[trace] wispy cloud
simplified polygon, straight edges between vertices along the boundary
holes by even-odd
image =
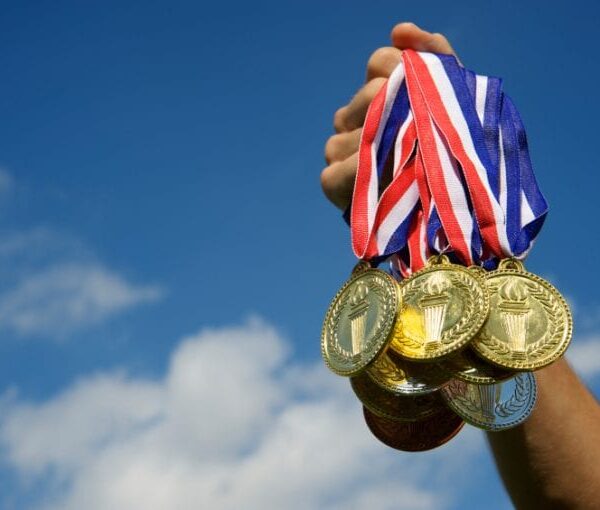
[[[254,320],[245,326],[203,331],[182,341],[173,353],[166,376],[157,380],[134,378],[118,373],[90,376],[45,402],[31,403],[16,399],[4,405],[0,426],[0,439],[5,463],[24,480],[38,481],[44,488],[39,495],[38,508],[67,510],[84,508],[91,510],[120,508],[149,510],[171,508],[180,510],[205,508],[213,510],[256,509],[266,510],[403,509],[425,510],[451,508],[458,492],[473,482],[472,466],[483,447],[480,434],[466,428],[457,438],[437,451],[407,455],[388,449],[370,436],[362,420],[360,408],[345,380],[326,373],[321,364],[295,365],[288,358],[288,343],[266,324]]]
[[[155,302],[164,294],[160,286],[142,283],[133,283],[116,271],[97,260],[91,251],[76,239],[45,227],[39,227],[27,231],[0,233],[0,329],[22,336],[35,336],[47,338],[64,338],[75,332],[98,324],[116,315],[141,304]]]
[[[155,286],[137,286],[126,281],[118,274],[102,266],[67,263],[50,267],[22,279],[17,286],[0,295],[0,327],[8,328],[22,335],[49,335],[61,337],[85,327],[93,325],[117,313],[142,303],[155,301],[161,297],[161,289]]]

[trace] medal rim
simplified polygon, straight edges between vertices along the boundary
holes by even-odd
[[[542,361],[529,362],[520,360],[512,361],[506,361],[506,358],[495,354],[480,338],[480,334],[485,327],[485,322],[473,339],[470,345],[478,355],[497,367],[510,370],[517,372],[525,372],[534,371],[545,367],[551,364],[560,358],[565,353],[571,342],[573,331],[573,322],[572,313],[567,302],[558,289],[545,279],[524,269],[516,269],[500,268],[486,274],[483,279],[487,287],[487,281],[497,277],[508,276],[515,276],[531,280],[539,284],[552,294],[565,311],[565,325],[562,339],[559,343],[559,349],[549,354],[547,358],[541,358]]]
[[[365,268],[357,271],[353,271],[350,277],[342,286],[338,291],[332,300],[326,312],[321,331],[321,354],[325,363],[330,370],[338,375],[346,377],[350,377],[358,375],[364,371],[380,354],[385,348],[389,342],[390,337],[393,333],[395,324],[400,306],[401,298],[399,286],[398,282],[388,273],[380,269],[374,268]],[[350,286],[370,272],[375,272],[390,284],[393,289],[393,302],[390,307],[394,312],[392,317],[385,320],[390,323],[381,331],[378,339],[374,343],[375,348],[372,351],[372,356],[365,356],[366,361],[347,369],[340,368],[332,363],[328,353],[327,331],[329,323],[333,316],[333,312],[342,296]],[[384,330],[388,330],[386,335]]]
[[[445,403],[439,390],[422,395],[400,395],[387,391],[380,387],[365,373],[350,378],[351,387],[355,395],[362,404],[364,406],[368,408],[370,412],[378,416],[395,421],[404,422],[414,422],[436,414]],[[431,398],[433,400],[416,416],[401,416],[393,412],[395,411],[383,407],[376,402],[372,395],[377,393],[393,400],[396,399],[400,402],[404,400],[404,406],[398,406],[404,409],[410,400],[414,400]],[[361,384],[362,378],[363,391],[357,389]],[[366,384],[367,388],[363,388]]]
[[[407,441],[403,443],[398,441],[397,437],[390,439],[378,429],[377,424],[382,420],[393,422],[396,426],[401,427],[407,426],[409,422],[400,421],[378,416],[363,405],[363,415],[366,425],[373,436],[384,445],[399,451],[416,453],[419,452],[430,451],[447,443],[455,437],[463,428],[466,422],[449,407],[441,408],[438,413],[411,423],[426,423],[439,422],[441,417],[447,416],[449,420],[456,420],[456,424],[449,434],[434,437],[435,441],[430,441],[431,435],[425,436],[425,440],[430,440],[428,443],[413,441],[411,442]],[[425,448],[419,446],[426,443]]]
[[[401,357],[395,350],[391,349],[392,352],[388,352],[390,348],[382,353],[366,368],[366,373],[374,383],[384,390],[399,396],[412,396],[425,395],[439,390],[450,382],[453,375],[442,369],[439,364],[434,362],[430,363],[417,363],[412,360],[408,360]],[[377,360],[385,356],[389,357],[391,363],[395,363],[394,356],[399,357],[401,361],[408,363],[413,363],[421,366],[432,365],[437,365],[432,370],[436,368],[445,374],[444,381],[438,384],[425,386],[425,388],[415,389],[400,389],[395,385],[387,383],[384,376],[375,375],[376,370],[375,367]]]
[[[464,412],[449,393],[451,390],[451,383],[440,390],[444,400],[449,407],[467,423],[483,430],[493,432],[507,430],[519,425],[528,419],[532,412],[537,402],[537,381],[532,371],[516,373],[513,379],[519,376],[524,375],[530,379],[531,383],[531,388],[529,401],[526,408],[519,417],[508,422],[500,424],[492,424],[486,421],[478,419]],[[460,380],[458,381],[464,384],[478,386],[477,384],[467,382]],[[512,379],[509,379],[497,384],[504,384]]]
[[[507,381],[516,375],[514,370],[507,369],[506,367],[500,367],[495,364],[491,364],[485,359],[480,356],[478,352],[474,351],[470,343],[466,348],[453,353],[442,361],[439,365],[441,369],[447,372],[451,378],[455,378],[471,384],[488,385],[498,384]],[[505,372],[505,376],[497,379],[487,376],[470,375],[465,373],[465,371],[457,370],[451,367],[452,359],[453,356],[461,356],[464,352],[469,350],[484,364],[488,364],[492,370],[500,370]]]
[[[401,357],[407,360],[422,363],[427,363],[443,361],[447,357],[460,350],[466,348],[477,335],[486,321],[489,314],[490,304],[489,292],[479,271],[475,271],[466,266],[449,262],[442,262],[425,267],[399,283],[400,287],[400,307],[398,313],[398,320],[396,320],[390,339],[390,347]],[[473,314],[477,321],[469,321],[475,325],[470,328],[471,333],[468,335],[463,333],[463,338],[459,341],[454,342],[449,346],[449,350],[444,350],[441,354],[437,351],[428,355],[414,356],[407,354],[399,349],[395,342],[396,332],[396,327],[402,327],[401,320],[401,308],[404,301],[404,290],[411,282],[428,273],[440,270],[441,269],[446,269],[463,272],[469,276],[481,286],[484,305],[480,314]]]

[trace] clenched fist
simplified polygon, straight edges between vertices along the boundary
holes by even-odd
[[[442,54],[454,54],[451,46],[443,35],[424,31],[412,23],[402,23],[395,26],[391,33],[392,46],[379,48],[371,56],[367,64],[366,83],[353,98],[348,105],[342,107],[334,113],[334,127],[337,134],[330,137],[325,146],[325,159],[328,166],[321,172],[321,182],[324,193],[330,201],[343,210],[350,204],[357,167],[359,143],[363,125],[368,107],[378,91],[400,61],[403,48]]]

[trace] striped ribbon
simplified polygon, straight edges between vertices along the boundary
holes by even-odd
[[[465,265],[478,264],[492,267],[500,259],[508,257],[525,258],[545,220],[547,205],[533,174],[523,124],[510,98],[503,93],[500,79],[478,75],[461,67],[455,57],[407,50],[402,53],[402,60],[371,103],[365,121],[359,149],[359,161],[350,216],[353,250],[358,258],[378,261],[392,256],[392,269],[405,276],[422,268],[430,255],[443,252]]]

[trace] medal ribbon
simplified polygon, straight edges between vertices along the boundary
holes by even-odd
[[[431,253],[447,253],[465,265],[476,264],[494,265],[499,258],[514,257],[523,258],[531,247],[545,219],[548,207],[533,175],[524,128],[518,113],[509,97],[503,93],[500,79],[478,75],[461,67],[455,57],[407,50],[402,53],[402,60],[373,100],[367,112],[359,149],[359,160],[350,217],[353,250],[358,258],[381,260],[393,255],[393,269],[405,275],[422,268]],[[381,191],[382,184],[391,170],[391,182]]]

